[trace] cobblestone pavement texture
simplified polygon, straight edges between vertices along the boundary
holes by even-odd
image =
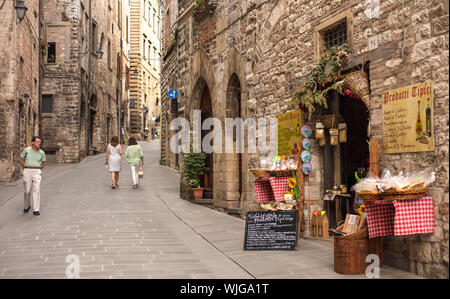
[[[43,172],[43,180],[41,186],[41,216],[35,216],[31,213],[23,215],[23,197],[21,181],[0,185],[0,278],[66,278],[66,270],[70,263],[66,258],[73,253],[80,259],[80,278],[274,278],[366,278],[366,275],[350,276],[337,274],[333,270],[333,243],[306,239],[300,240],[296,251],[243,251],[245,221],[238,218],[179,198],[179,174],[172,169],[159,165],[159,141],[142,142],[146,161],[145,175],[138,190],[132,190],[131,171],[124,160],[118,190],[111,189],[109,175],[104,168],[104,155],[89,157],[78,164],[62,165],[51,164]],[[381,278],[420,278],[412,274],[384,266],[381,269]]]

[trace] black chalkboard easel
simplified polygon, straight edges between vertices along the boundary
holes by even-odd
[[[296,209],[291,211],[251,211],[247,213],[246,220],[244,246],[244,250],[295,250],[297,243],[299,213]]]

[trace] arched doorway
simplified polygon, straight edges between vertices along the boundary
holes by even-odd
[[[79,143],[80,149],[79,151],[80,159],[85,157],[86,156],[88,151],[87,130],[87,116],[86,101],[84,96],[82,96],[80,106],[80,138]]]
[[[237,132],[240,128],[236,126],[233,131],[233,152],[230,159],[225,160],[226,168],[225,183],[226,199],[228,202],[228,206],[237,208],[240,206],[240,202],[243,190],[243,186],[242,181],[243,181],[242,170],[242,153],[238,153],[239,144],[244,142],[244,136],[242,136],[241,140],[237,140]],[[237,75],[233,73],[229,81],[226,94],[226,118],[230,118],[234,120],[238,118],[242,118],[241,91],[241,86],[240,81]]]
[[[97,103],[97,98],[95,94],[91,96],[89,103],[89,133],[88,138],[89,153],[91,154],[95,154],[97,150],[95,148],[96,144],[95,135],[96,113],[98,104]]]
[[[209,153],[211,154],[207,154],[203,179],[204,194],[204,198],[213,198],[213,153]],[[205,120],[213,116],[212,110],[211,97],[209,89],[207,85],[205,84],[200,100],[201,120],[201,124]],[[210,131],[206,130],[202,130],[201,137],[202,135],[202,143],[204,138]],[[213,130],[213,126],[211,126],[210,130]]]

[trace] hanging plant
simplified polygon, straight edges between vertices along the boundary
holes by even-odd
[[[198,20],[202,18],[198,18],[201,16],[205,13],[209,11],[212,15],[213,10],[216,8],[217,4],[217,0],[196,0],[196,1],[193,8],[193,13],[194,17]]]
[[[45,50],[48,46],[47,42],[45,40],[41,39],[40,42],[40,46],[41,50]]]
[[[344,45],[331,47],[329,50],[321,54],[319,61],[313,67],[303,87],[301,87],[295,91],[288,109],[295,109],[297,108],[308,114],[308,120],[317,107],[322,107],[327,108],[327,95],[330,90],[336,90],[339,94],[344,95],[342,78],[341,73],[343,65],[348,62],[348,54],[346,44],[342,44]]]

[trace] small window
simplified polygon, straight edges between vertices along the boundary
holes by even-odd
[[[52,100],[52,95],[42,95],[42,113],[53,113]]]
[[[334,46],[339,46],[343,44],[347,43],[347,23],[345,19],[343,19],[345,20],[334,27],[324,32],[324,40],[326,49],[328,49]]]
[[[126,41],[129,42],[129,23],[128,14],[126,17]]]
[[[108,40],[108,66],[111,70],[111,42],[112,41]]]
[[[135,108],[135,100],[130,100],[130,107],[131,109]]]
[[[56,63],[56,43],[54,42],[50,42],[48,43],[47,58],[47,63]]]
[[[98,47],[97,37],[98,35],[98,29],[97,24],[93,19],[92,22],[92,28],[91,45],[91,50],[95,55],[95,49],[99,48]]]
[[[143,52],[142,55],[145,60],[145,56],[146,52],[145,54],[146,50],[146,41],[144,37],[143,42],[143,50],[142,48]]]

